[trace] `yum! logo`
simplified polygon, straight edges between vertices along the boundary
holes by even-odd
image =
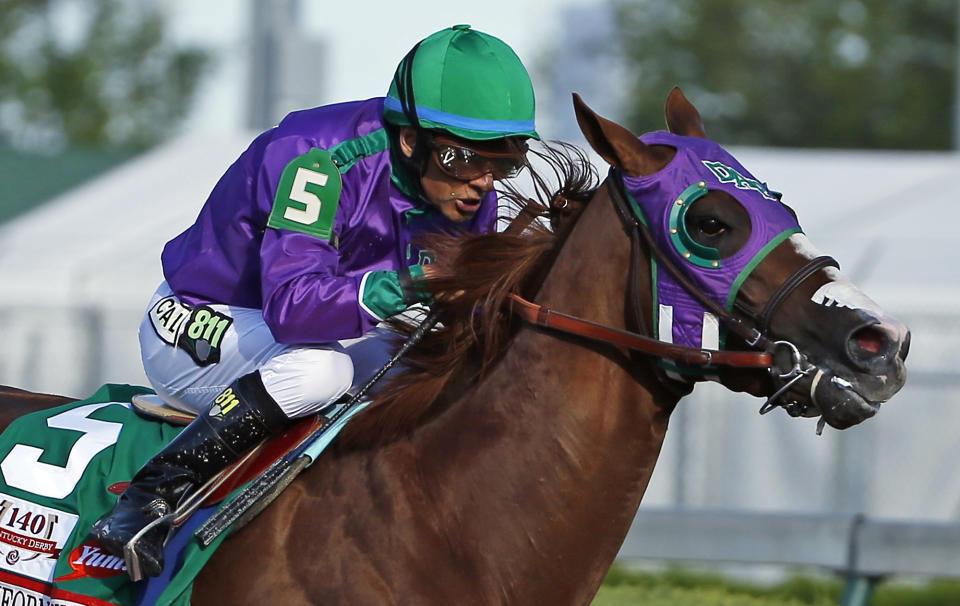
[[[89,541],[80,545],[71,552],[68,562],[73,572],[55,579],[56,582],[65,581],[81,578],[107,578],[125,574],[127,569],[123,559],[108,553],[95,541]]]

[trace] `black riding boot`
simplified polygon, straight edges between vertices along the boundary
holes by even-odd
[[[112,513],[96,522],[91,531],[105,549],[115,555],[123,557],[123,547],[147,524],[174,511],[183,497],[192,492],[229,464],[235,461],[267,437],[278,433],[290,425],[290,421],[266,390],[257,371],[238,379],[216,398],[211,408],[191,422],[175,439],[141,468],[120,497]],[[163,568],[163,548],[171,523],[162,523],[148,531],[134,546],[142,572],[149,576],[158,576]]]

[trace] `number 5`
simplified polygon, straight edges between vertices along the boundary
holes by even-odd
[[[329,151],[317,148],[313,148],[308,152],[289,161],[283,170],[275,191],[272,209],[267,222],[267,227],[304,233],[330,242],[333,235],[333,228],[343,184],[340,172]]]
[[[329,179],[328,175],[316,172],[300,166],[296,173],[289,198],[304,205],[304,210],[288,206],[285,211],[283,217],[289,220],[306,225],[312,225],[319,219],[322,204],[319,196],[306,190],[306,185],[310,183],[325,187]]]
[[[104,407],[113,405],[130,406],[121,403],[109,402],[80,406],[49,418],[45,421],[50,428],[83,432],[70,451],[65,466],[43,463],[38,460],[44,451],[35,447],[17,443],[0,464],[0,469],[8,486],[16,488],[49,498],[63,499],[72,493],[90,462],[97,454],[116,443],[123,427],[122,423],[102,421],[88,418],[89,414]]]

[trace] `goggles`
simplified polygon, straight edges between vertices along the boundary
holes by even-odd
[[[497,180],[512,178],[518,175],[526,164],[527,144],[517,145],[515,151],[502,152],[484,151],[464,146],[460,143],[441,137],[430,138],[428,144],[441,171],[455,179],[468,181],[489,173]]]

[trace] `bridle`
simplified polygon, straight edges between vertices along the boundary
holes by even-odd
[[[762,406],[759,413],[765,414],[778,406],[782,407],[792,416],[815,416],[821,413],[813,392],[825,372],[813,363],[792,342],[768,338],[770,322],[780,306],[802,283],[821,269],[840,265],[830,256],[819,256],[795,271],[772,295],[757,315],[739,306],[741,312],[750,319],[752,327],[704,294],[659,247],[646,224],[628,200],[620,171],[612,168],[606,183],[610,198],[623,227],[631,242],[631,256],[628,297],[635,325],[646,332],[646,323],[639,305],[640,264],[646,262],[641,247],[641,241],[663,268],[731,333],[743,340],[754,351],[733,351],[702,349],[667,343],[639,333],[606,326],[553,310],[526,300],[515,294],[510,295],[512,311],[529,322],[542,327],[609,344],[691,366],[720,366],[767,369],[778,387]],[[811,378],[810,401],[813,406],[783,397],[805,377]],[[819,435],[825,421],[821,418],[818,428]]]

